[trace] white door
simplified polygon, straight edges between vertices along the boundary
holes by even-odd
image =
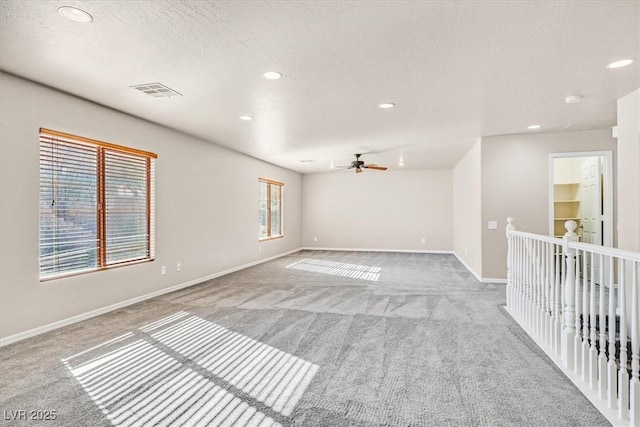
[[[603,217],[602,213],[603,205],[601,167],[599,158],[587,158],[581,164],[580,199],[580,206],[581,210],[580,221],[580,226],[582,230],[582,241],[596,245],[602,245],[602,235],[603,231],[602,224]],[[600,272],[600,263],[598,257],[593,262],[594,280],[599,284]],[[591,273],[591,260],[589,256],[586,262],[586,272],[588,278]]]
[[[601,170],[599,158],[586,158],[581,164],[580,202],[581,214],[582,242],[598,245],[602,245],[602,211]]]

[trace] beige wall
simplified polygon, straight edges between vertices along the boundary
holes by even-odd
[[[618,100],[617,146],[618,172],[618,219],[617,223],[618,231],[618,248],[640,252],[640,89],[639,89]]]
[[[299,248],[301,244],[301,176],[296,173],[256,160],[189,136],[167,129],[5,74],[0,74],[1,103],[0,108],[0,201],[0,337],[6,337],[96,310]],[[45,282],[39,282],[38,209],[39,190],[38,131],[43,127],[151,151],[158,154],[156,168],[156,261]],[[258,244],[258,176],[285,182],[285,238]],[[160,265],[167,265],[167,275],[160,276]],[[176,262],[182,262],[182,272],[176,272]]]
[[[546,134],[540,133],[487,137],[482,140],[482,275],[487,278],[506,278],[506,240],[504,231],[507,217],[511,216],[515,218],[515,225],[518,230],[547,235],[549,231],[549,153],[600,151],[615,151],[615,145],[609,129],[603,130]],[[487,230],[486,223],[491,220],[498,221],[498,230]]]
[[[452,170],[365,171],[359,175],[349,170],[318,174],[303,175],[303,246],[308,247],[349,249],[418,250],[452,251]],[[420,242],[425,237],[425,244]]]
[[[479,139],[453,169],[453,249],[455,253],[478,278],[482,278],[482,229],[481,204],[482,200],[481,185],[482,166],[481,157],[481,142]]]

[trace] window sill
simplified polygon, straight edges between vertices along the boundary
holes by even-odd
[[[83,275],[91,274],[97,272],[128,266],[150,262],[154,261],[156,258],[146,258],[144,259],[124,262],[103,267],[72,272],[57,275],[53,276],[43,277],[39,278],[40,282],[47,282],[55,280],[60,279]]]
[[[263,242],[266,241],[279,239],[284,238],[284,235],[280,235],[278,236],[274,236],[262,238],[259,239],[259,242]]]

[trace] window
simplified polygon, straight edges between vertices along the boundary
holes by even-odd
[[[282,193],[283,183],[271,180],[260,178],[259,181],[260,188],[259,207],[259,240],[283,237],[282,222]]]
[[[138,261],[151,261],[154,256],[154,164],[155,154],[40,128],[40,279],[47,279],[73,273],[87,272]]]

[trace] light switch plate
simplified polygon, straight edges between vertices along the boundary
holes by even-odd
[[[492,230],[496,230],[497,228],[497,221],[489,221],[488,224],[488,229]]]

